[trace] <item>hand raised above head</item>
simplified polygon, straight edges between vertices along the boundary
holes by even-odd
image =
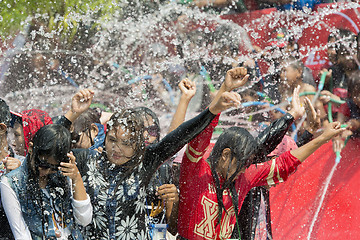
[[[211,113],[216,114],[217,114],[231,107],[238,107],[241,103],[241,98],[239,94],[235,92],[223,92],[220,97],[217,101],[217,102],[210,106],[209,109]]]
[[[183,96],[187,98],[188,99],[190,99],[195,95],[196,91],[196,86],[195,82],[189,80],[189,79],[186,78],[182,80],[181,81],[178,85],[180,90],[181,90]]]
[[[73,96],[71,105],[71,109],[73,112],[74,113],[80,114],[87,110],[90,106],[94,95],[94,91],[90,89],[83,89],[78,92]]]
[[[320,111],[315,111],[315,109],[312,104],[309,98],[306,97],[305,100],[305,109],[307,116],[307,122],[309,127],[307,130],[312,134],[318,130],[321,126]]]
[[[299,118],[304,115],[305,111],[305,110],[300,101],[299,94],[300,89],[300,85],[294,89],[292,99],[292,108],[289,112],[295,119],[295,120]]]
[[[249,76],[247,73],[247,69],[243,67],[238,67],[227,71],[224,84],[225,88],[225,90],[229,92],[235,89],[244,85],[248,80]]]

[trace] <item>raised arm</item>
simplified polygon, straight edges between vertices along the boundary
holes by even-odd
[[[222,93],[227,92],[231,92],[231,91],[244,85],[248,80],[249,76],[247,73],[247,69],[243,67],[238,67],[227,71],[225,78],[225,80],[222,84],[215,97],[210,105],[210,107],[218,101],[222,94]]]
[[[64,116],[65,118],[66,119],[62,118],[56,123],[62,125],[68,128],[70,127],[71,123],[75,121],[80,115],[90,107],[94,93],[94,91],[90,89],[83,89],[78,92],[72,97],[71,108]]]
[[[92,207],[89,196],[87,194],[79,171],[75,162],[76,159],[72,152],[68,153],[69,161],[68,163],[64,162],[60,162],[60,169],[63,175],[69,177],[72,182],[72,188],[73,200],[72,204],[74,212],[75,220],[76,218],[78,224],[85,226],[91,222],[92,218]]]
[[[334,137],[342,133],[345,129],[346,128],[341,128],[341,126],[340,122],[332,122],[334,123],[329,123],[326,127],[323,133],[318,137],[306,144],[301,147],[291,151],[291,154],[302,162],[320,147]]]
[[[195,94],[196,92],[196,87],[195,83],[185,78],[180,82],[178,86],[182,93],[177,109],[172,119],[168,132],[170,132],[177,128],[180,124],[184,122],[186,114],[187,109],[190,101]]]
[[[293,122],[304,114],[304,109],[300,103],[299,95],[300,85],[294,89],[293,95],[292,108],[287,114],[271,123],[269,127],[267,127],[264,131],[260,133],[256,139],[258,148],[255,154],[258,156],[262,156],[263,154],[267,155],[272,152],[281,141],[284,136]],[[267,160],[260,157],[258,160]]]

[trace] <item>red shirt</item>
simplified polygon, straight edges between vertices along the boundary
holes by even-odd
[[[187,148],[182,161],[180,176],[180,198],[178,224],[178,229],[179,235],[190,240],[209,239],[220,239],[220,232],[223,239],[230,238],[236,222],[235,213],[229,189],[224,190],[223,201],[227,214],[224,210],[222,214],[221,225],[217,224],[218,218],[218,206],[214,180],[211,171],[210,166],[202,156],[210,142],[212,132],[218,121],[218,116],[207,128],[188,144]],[[250,189],[256,186],[273,185],[277,183],[285,181],[290,174],[296,170],[296,168],[301,162],[288,151],[277,158],[262,164],[252,165],[242,174],[237,178],[235,186],[239,197],[239,209],[240,209],[246,195]]]

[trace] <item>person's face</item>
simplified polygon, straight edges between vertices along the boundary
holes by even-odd
[[[301,72],[297,69],[295,69],[291,66],[287,66],[282,69],[280,76],[282,83],[286,84],[291,85],[295,84],[301,77]]]
[[[13,129],[14,139],[12,143],[14,150],[17,154],[23,156],[25,152],[25,142],[23,128],[21,124],[19,123],[15,123]]]
[[[107,134],[105,142],[105,146],[107,153],[108,158],[110,162],[116,165],[120,165],[124,164],[129,161],[134,154],[135,144],[131,139],[131,132],[123,126],[119,126],[111,129]]]
[[[336,38],[330,38],[330,40],[328,42],[327,50],[327,54],[329,61],[333,64],[337,63],[336,62],[336,49],[334,44],[336,40],[334,39]]]
[[[158,127],[155,123],[153,118],[151,116],[147,115],[144,120],[144,134],[145,144],[146,146],[151,144],[155,142],[157,139],[158,131]]]
[[[223,179],[227,180],[236,172],[237,166],[237,160],[234,156],[231,160],[231,153],[226,150],[223,150],[223,155],[220,157],[222,158],[219,162],[217,170],[221,175]],[[235,178],[232,180],[234,181],[243,173],[245,172],[245,167],[243,167],[237,174]]]
[[[344,69],[349,70],[353,70],[357,69],[357,65],[355,59],[356,55],[348,54],[339,54],[337,59],[337,63],[343,67]]]
[[[91,147],[94,140],[98,133],[98,130],[95,124],[92,124],[91,127],[78,134],[76,135],[78,135],[76,140],[72,139],[75,143],[73,143],[73,148],[82,148],[86,149]]]
[[[60,166],[58,161],[56,161],[54,157],[50,156],[37,156],[39,157],[35,158],[35,166],[37,166],[39,173],[39,177],[42,178],[43,178],[50,174],[54,173],[58,171],[58,167]]]

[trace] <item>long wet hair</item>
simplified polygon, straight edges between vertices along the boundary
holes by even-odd
[[[235,183],[234,179],[241,169],[249,167],[252,162],[253,156],[256,149],[256,143],[253,136],[245,129],[240,127],[232,127],[225,130],[219,137],[207,161],[209,162],[211,169],[212,175],[215,181],[215,186],[219,209],[218,222],[219,224],[221,222],[222,214],[222,210],[225,209],[223,201],[223,193],[225,189],[229,188],[231,192],[237,220],[238,220],[238,197],[237,193],[235,189]],[[231,161],[235,156],[236,162],[236,169],[235,173],[226,180],[221,187],[220,184],[219,176],[216,170],[222,155],[222,153],[225,148],[229,148],[231,151]]]
[[[130,171],[136,167],[142,162],[144,155],[145,150],[144,129],[144,123],[142,117],[136,109],[126,109],[114,113],[111,117],[107,124],[107,131],[106,138],[109,131],[119,127],[125,127],[125,129],[129,130],[131,138],[130,141],[135,144],[134,150],[134,154],[129,161],[122,165],[122,167],[127,167]]]
[[[33,147],[31,153],[29,153],[27,157],[29,162],[28,167],[28,180],[26,188],[28,198],[27,202],[35,202],[40,208],[42,216],[42,228],[44,232],[46,228],[45,225],[46,221],[44,213],[42,194],[39,183],[39,163],[37,159],[41,156],[52,157],[60,164],[60,162],[69,162],[67,154],[70,150],[71,142],[70,132],[64,127],[60,125],[53,124],[51,125],[46,125],[38,130],[33,139]],[[58,197],[62,197],[64,200],[71,195],[70,187],[65,177],[58,172],[48,177],[47,185],[49,186],[50,193],[54,193]],[[62,188],[64,193],[62,196],[58,194],[55,189],[59,187]]]
[[[157,127],[157,137],[155,142],[152,143],[156,143],[160,141],[160,123],[158,118],[155,112],[154,112],[150,109],[146,107],[137,107],[133,109],[137,111],[138,111],[141,116],[143,117],[144,121],[148,121],[147,120],[148,117],[152,118],[154,123]]]

